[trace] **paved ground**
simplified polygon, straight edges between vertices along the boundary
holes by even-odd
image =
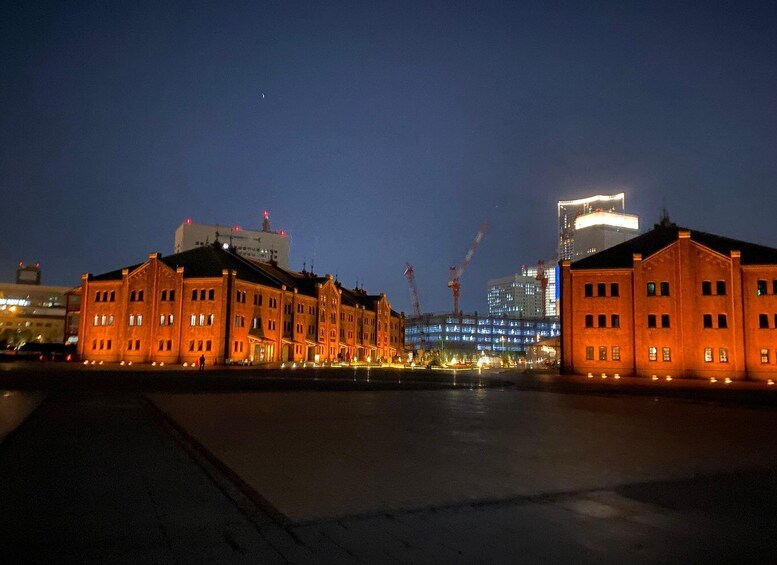
[[[90,388],[87,381],[65,380],[17,430],[0,445],[0,545],[8,562],[95,563],[238,563],[348,563],[681,562],[777,561],[777,517],[776,412],[770,408],[692,402],[664,397],[523,392],[500,385],[487,391],[474,381],[464,390],[366,390],[309,392],[173,395],[153,396],[179,423],[173,426],[137,391],[127,386]],[[190,440],[199,434],[209,450]],[[147,380],[142,388],[166,389]]]

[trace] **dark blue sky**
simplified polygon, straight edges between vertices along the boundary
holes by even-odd
[[[553,255],[556,245],[556,200],[625,190],[627,211],[641,215],[643,228],[653,224],[665,204],[676,223],[777,247],[777,5],[773,2],[394,2],[183,2],[105,2],[3,3],[0,15],[0,185],[2,189],[0,280],[12,280],[17,261],[42,262],[45,284],[77,285],[82,272],[100,273],[144,260],[150,251],[172,252],[174,229],[184,220],[259,227],[261,210],[270,209],[273,227],[290,231],[293,268],[314,258],[317,273],[335,272],[350,287],[358,280],[371,292],[386,290],[395,309],[411,310],[403,264],[414,263],[424,311],[451,309],[447,267],[462,260],[483,218],[492,225],[462,280],[462,309],[486,311],[486,281]]]

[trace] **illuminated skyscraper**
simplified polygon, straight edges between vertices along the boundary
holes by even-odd
[[[559,260],[578,260],[628,240],[639,234],[638,216],[625,213],[625,196],[623,192],[613,195],[598,195],[580,199],[558,202]]]

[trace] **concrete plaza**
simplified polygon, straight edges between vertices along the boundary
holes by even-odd
[[[140,390],[123,379],[111,389],[61,374],[38,409],[0,444],[0,542],[12,562],[103,563],[298,563],[731,562],[773,562],[777,557],[777,479],[777,411],[767,405],[700,401],[642,390],[604,394],[597,388],[565,394],[516,385],[505,387],[505,380],[459,375],[456,389],[439,374],[436,386],[420,387],[397,381],[395,373],[372,376],[382,382],[376,389],[345,387],[346,374],[328,373],[312,391],[305,381],[292,391],[288,381],[265,381],[260,392],[243,382],[220,388],[176,385],[145,380]],[[22,397],[32,409],[41,396],[14,392],[5,398]]]

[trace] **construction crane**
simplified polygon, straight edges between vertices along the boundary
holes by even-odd
[[[540,282],[542,307],[542,316],[543,318],[547,317],[547,307],[546,298],[548,283],[549,279],[545,269],[545,260],[539,260],[537,264],[537,272],[535,279]]]
[[[447,286],[452,289],[453,294],[454,314],[459,314],[460,278],[468,265],[475,251],[486,232],[488,228],[488,223],[484,221],[479,230],[471,246],[464,259],[458,268],[452,265],[449,270],[449,280]]]
[[[413,267],[410,263],[406,263],[406,269],[404,273],[408,281],[411,294],[411,299],[414,315],[418,321],[420,344],[420,356],[423,357],[426,346],[426,338],[423,326],[420,306],[417,288],[415,280],[414,271]]]

